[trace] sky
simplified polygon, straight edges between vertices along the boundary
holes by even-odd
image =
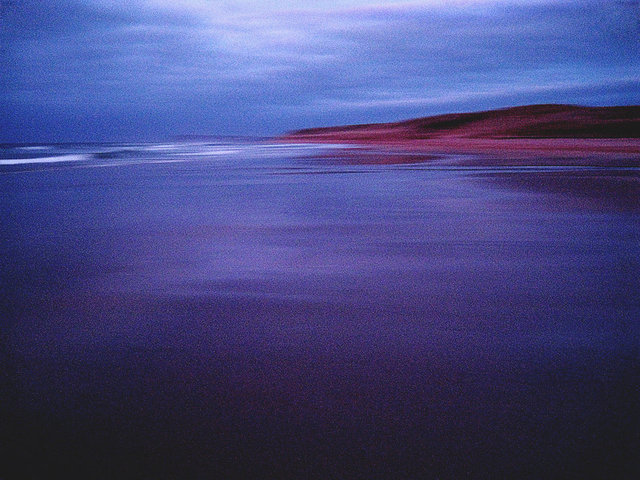
[[[566,103],[588,105],[640,105],[640,6],[631,0],[548,0],[406,1],[322,0],[309,1],[207,0],[1,0],[1,91],[0,142],[159,140],[181,135],[247,135],[268,136],[306,127],[393,121],[442,113],[471,111],[535,103]]]

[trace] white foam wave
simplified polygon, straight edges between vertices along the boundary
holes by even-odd
[[[240,150],[238,149],[216,149],[212,150],[207,150],[188,152],[184,152],[178,153],[175,155],[184,156],[207,156],[226,155],[237,154]]]
[[[24,146],[18,148],[19,150],[28,151],[40,151],[51,150],[52,148],[48,146]]]
[[[8,165],[31,164],[49,163],[68,162],[76,161],[87,160],[91,158],[91,156],[86,154],[69,154],[65,155],[56,156],[48,157],[25,158],[19,159],[0,159],[0,165]]]
[[[183,145],[179,144],[154,144],[156,145],[152,145],[141,147],[139,148],[143,151],[168,151],[175,150],[181,147]]]

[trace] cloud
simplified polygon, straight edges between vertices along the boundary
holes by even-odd
[[[484,100],[508,98],[526,95],[554,94],[556,95],[582,93],[590,94],[613,89],[631,90],[640,88],[640,75],[633,77],[593,82],[554,82],[546,84],[540,84],[520,85],[516,87],[509,85],[496,85],[479,89],[472,89],[425,96],[407,96],[400,93],[379,92],[377,97],[369,97],[362,99],[317,99],[311,107],[337,110],[341,111],[347,109],[367,109],[409,107],[429,107],[455,104],[478,100]]]
[[[553,99],[569,103],[639,103],[639,93],[627,85],[637,80],[640,54],[636,21],[623,13],[624,5],[595,1],[523,1],[397,2],[375,3],[359,0],[339,2],[280,2],[238,1],[183,1],[135,0],[124,4],[107,1],[53,0],[49,2],[23,1],[4,16],[2,32],[3,54],[7,68],[2,106],[9,114],[2,122],[2,139],[6,141],[63,135],[70,138],[99,139],[120,136],[160,137],[175,133],[268,134],[315,124],[379,121],[438,113],[444,108],[483,108],[509,101],[532,103]]]

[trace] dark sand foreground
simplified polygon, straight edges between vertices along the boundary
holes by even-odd
[[[3,307],[0,317],[0,480],[221,479],[639,479],[640,283],[640,169],[623,167],[476,167],[490,157],[466,155],[423,155],[372,148],[332,149],[310,145],[126,144],[118,154],[110,145],[47,145],[45,162],[37,163],[28,149],[24,163],[0,164]],[[72,161],[46,161],[60,150]],[[451,165],[461,160],[474,167]]]

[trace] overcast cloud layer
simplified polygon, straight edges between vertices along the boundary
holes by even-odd
[[[453,111],[465,111],[531,103],[570,103],[594,105],[640,104],[640,21],[637,2],[595,0],[577,1],[543,0],[382,2],[358,1],[282,1],[131,0],[124,2],[101,0],[21,0],[2,4],[2,112],[0,142],[37,141],[160,139],[182,134],[269,135],[310,126],[388,121]]]

